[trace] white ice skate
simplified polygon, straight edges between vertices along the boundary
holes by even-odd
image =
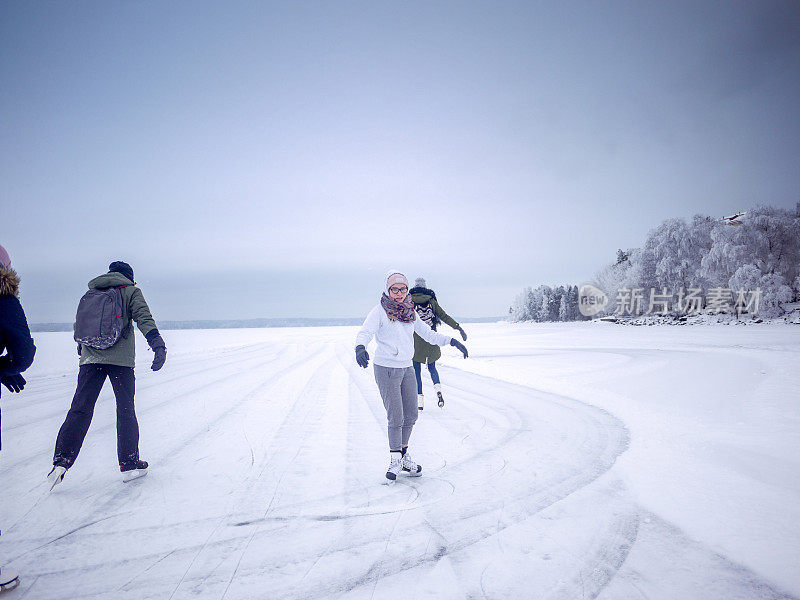
[[[424,395],[422,394],[418,394],[418,410],[421,411],[424,409]]]
[[[54,465],[47,477],[47,479],[50,484],[50,491],[58,484],[62,482],[64,477],[67,470],[64,466],[58,465]]]
[[[408,452],[406,452],[402,459],[402,471],[408,475],[414,477],[418,477],[422,475],[422,469],[421,465],[417,464],[410,456]]]
[[[123,482],[128,482],[146,475],[147,474],[148,464],[146,461],[138,461],[125,465],[120,465],[120,469],[122,473]]]
[[[17,571],[8,567],[0,567],[0,591],[7,591],[16,588],[19,584],[19,575]]]
[[[392,484],[396,481],[398,474],[402,471],[403,465],[403,458],[401,452],[390,452],[390,464],[386,474],[387,484]]]

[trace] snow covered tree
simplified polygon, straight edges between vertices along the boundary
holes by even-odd
[[[526,288],[521,293],[516,296],[512,305],[510,308],[510,320],[513,322],[518,322],[531,320],[531,316],[529,312],[529,296],[531,292],[531,288]]]
[[[730,279],[727,286],[735,293],[739,290],[754,291],[759,285],[762,275],[760,270],[752,264],[740,266],[735,273]]]
[[[535,296],[532,288],[528,287],[525,292],[525,305],[524,320],[529,321],[534,320],[535,314]]]
[[[719,224],[711,231],[712,245],[702,262],[702,273],[711,285],[722,285],[731,278],[739,267],[748,264],[754,265],[763,275],[778,274],[783,276],[788,283],[800,274],[800,218],[782,209],[761,206],[747,211],[746,218],[741,226],[735,227]]]
[[[790,214],[786,210],[762,206],[748,211],[745,226],[741,228],[746,233],[751,244],[756,264],[764,274],[779,274],[783,276],[790,282],[800,273],[800,219],[796,216]]]
[[[579,312],[578,307],[578,290],[577,286],[569,286],[567,289],[567,299],[566,303],[567,321],[574,321],[578,319]]]
[[[642,252],[642,279],[639,287],[645,288],[645,293],[649,293],[650,288],[665,289],[675,294],[681,288],[686,289],[697,286],[701,264],[704,255],[712,245],[711,233],[714,224],[706,217],[697,214],[690,225],[681,219],[667,219],[649,234]]]
[[[640,282],[641,278],[641,249],[630,249],[626,252],[627,260],[608,265],[595,275],[595,285],[607,295],[610,301],[608,306],[600,315],[613,314],[616,310],[615,300],[618,290],[625,288],[629,289],[643,287]],[[576,290],[576,309],[577,311],[578,295]]]
[[[768,318],[780,317],[784,312],[780,304],[791,302],[792,298],[792,290],[786,283],[785,278],[781,275],[772,273],[765,275],[760,279],[758,287],[761,291],[760,298],[760,306],[758,314]]]
[[[549,319],[551,321],[558,321],[559,310],[560,304],[560,300],[562,293],[563,287],[557,287],[552,290],[551,296],[550,294],[549,299],[549,307],[548,305]]]
[[[696,214],[693,218],[690,228],[689,234],[690,238],[690,244],[693,250],[689,254],[688,258],[689,264],[689,269],[692,273],[692,279],[689,284],[694,287],[704,288],[708,287],[708,282],[704,280],[702,273],[702,260],[708,253],[712,247],[713,241],[711,234],[715,227],[721,224],[707,215]]]
[[[748,241],[745,234],[745,226],[733,227],[722,224],[711,230],[712,245],[707,254],[702,258],[700,274],[707,285],[715,287],[724,287],[740,266],[751,263],[753,258],[752,252],[748,247]]]
[[[679,219],[667,219],[649,233],[642,248],[618,249],[615,262],[607,265],[596,274],[594,284],[609,297],[609,305],[600,315],[617,312],[616,300],[620,289],[638,290],[647,308],[651,287],[661,296],[663,288],[675,295],[683,288],[685,297],[695,287],[694,297],[698,298],[714,288],[751,291],[761,286],[765,310],[773,314],[781,314],[780,304],[800,298],[800,201],[793,213],[787,210],[764,206],[758,206],[744,213],[745,217],[734,223],[698,214],[689,222]],[[578,308],[578,289],[570,286],[540,286],[533,290],[532,300],[528,301],[527,315],[538,321],[584,319]],[[672,301],[673,311],[681,310]]]
[[[550,310],[549,306],[550,302],[550,298],[552,294],[552,290],[547,286],[541,286],[542,298],[542,303],[540,306],[537,316],[537,320],[541,322],[545,322],[550,320]]]
[[[532,290],[532,294],[531,298],[530,307],[531,320],[535,321],[539,321],[539,315],[542,303],[542,286],[538,286]]]

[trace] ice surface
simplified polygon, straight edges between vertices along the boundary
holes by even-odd
[[[470,324],[467,361],[449,347],[439,365],[446,405],[442,411],[430,402],[415,428],[410,449],[425,471],[390,487],[382,484],[388,460],[385,414],[371,373],[355,366],[353,327],[167,331],[168,363],[159,373],[148,370],[150,355],[140,338],[136,399],[143,459],[151,462],[148,476],[123,485],[116,463],[113,394],[106,384],[78,462],[51,494],[46,483],[54,441],[74,391],[77,363],[70,333],[36,333],[38,353],[22,395],[3,394],[3,450],[0,454],[0,561],[21,571],[21,587],[2,596],[9,599],[370,598],[602,598],[798,598],[800,587],[800,329],[792,325],[623,328],[609,323],[519,324]],[[425,395],[436,396],[424,370]]]

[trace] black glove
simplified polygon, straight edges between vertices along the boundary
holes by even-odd
[[[463,353],[465,360],[468,356],[468,352],[467,349],[462,343],[458,341],[454,338],[451,338],[450,345],[455,347]]]
[[[159,371],[163,366],[166,359],[166,347],[164,342],[157,329],[152,330],[145,336],[150,346],[154,353],[154,358],[151,367],[152,371]]]
[[[356,359],[357,364],[363,368],[367,368],[369,361],[369,355],[364,346],[363,345],[359,345],[355,347]]]
[[[81,356],[81,344],[77,344],[77,352],[78,356]]]
[[[459,325],[458,330],[462,337],[463,341],[467,341],[467,335],[463,329]]]
[[[12,392],[17,393],[21,392],[24,388],[26,381],[21,374],[8,374],[6,375],[0,376],[0,383]]]
[[[166,360],[166,354],[167,354],[165,345],[154,347],[154,358],[151,367],[152,371],[157,371],[162,368]]]

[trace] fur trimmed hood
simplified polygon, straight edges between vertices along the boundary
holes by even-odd
[[[0,295],[4,295],[18,297],[19,289],[20,279],[15,270],[9,267],[5,268],[0,267]]]

